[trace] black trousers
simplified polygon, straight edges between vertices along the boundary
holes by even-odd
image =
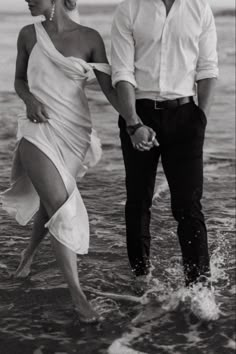
[[[150,266],[149,260],[150,252],[150,226],[151,208],[158,162],[161,155],[163,168],[170,188],[172,213],[178,224],[177,232],[182,253],[186,285],[197,281],[199,277],[209,276],[209,259],[206,228],[200,200],[202,196],[203,182],[203,148],[205,129],[207,121],[204,113],[193,101],[173,109],[167,109],[155,110],[149,100],[141,99],[136,102],[137,112],[144,124],[151,127],[156,133],[157,139],[160,145],[146,152],[141,152],[134,149],[126,130],[126,124],[123,118],[119,117],[120,136],[126,173],[127,200],[125,210],[128,257],[133,271],[137,276],[147,274]]]

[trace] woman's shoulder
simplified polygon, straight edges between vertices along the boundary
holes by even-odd
[[[28,53],[29,56],[30,54],[30,53],[36,42],[36,34],[35,29],[33,24],[25,26],[20,30],[17,42],[17,46],[18,50],[20,50],[22,49]]]
[[[102,43],[103,45],[103,39],[99,32],[96,30],[90,27],[85,26],[81,25],[79,25],[80,27],[80,33],[88,43],[93,46],[100,46]]]
[[[27,36],[34,35],[35,33],[35,29],[34,24],[31,24],[27,25],[21,28],[20,33],[23,36]]]
[[[20,40],[25,41],[34,40],[36,35],[35,33],[35,29],[34,24],[29,24],[31,25],[27,25],[22,28],[21,29],[19,33],[19,39],[22,39]]]
[[[96,38],[101,38],[101,36],[98,31],[90,27],[85,26],[80,24],[81,25],[78,25],[81,32],[82,33],[87,36],[93,38],[98,39]]]

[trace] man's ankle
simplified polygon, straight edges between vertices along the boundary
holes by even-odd
[[[192,288],[199,288],[199,290],[204,288],[204,289],[208,288],[210,291],[213,287],[212,288],[212,283],[210,277],[204,275],[200,275],[196,280],[189,282],[186,281],[186,287],[191,289]]]

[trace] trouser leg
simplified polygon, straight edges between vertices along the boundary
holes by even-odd
[[[148,270],[150,266],[149,261],[151,236],[150,235],[150,226],[151,208],[155,182],[157,166],[160,153],[158,148],[154,148],[147,152],[141,152],[134,149],[129,136],[126,131],[126,125],[124,120],[120,117],[119,121],[121,142],[126,174],[126,183],[127,199],[125,208],[126,228],[127,246],[128,256],[132,270],[137,276],[147,274]],[[145,124],[149,124],[145,121],[145,117],[141,117]]]
[[[177,231],[182,253],[186,284],[188,285],[198,280],[200,276],[209,276],[210,271],[207,238],[207,232],[201,205],[201,201],[203,185],[203,148],[206,120],[203,114],[195,104],[191,103],[179,107],[173,118],[168,111],[169,115],[165,122],[163,118],[163,133],[165,135],[162,140],[168,142],[162,146],[162,164],[169,184],[171,195],[171,203],[173,215],[178,223],[178,227]]]

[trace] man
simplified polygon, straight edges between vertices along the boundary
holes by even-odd
[[[203,152],[204,134],[218,71],[216,44],[216,32],[213,15],[209,5],[205,0],[126,0],[118,6],[112,28],[112,76],[113,84],[117,89],[119,99],[122,103],[125,111],[129,112],[126,117],[119,117],[120,136],[126,172],[127,201],[125,210],[126,220],[128,257],[134,274],[138,277],[144,277],[149,273],[150,265],[149,257],[151,236],[149,231],[150,215],[158,160],[161,155],[163,168],[170,188],[172,213],[178,224],[178,235],[182,253],[186,286],[190,286],[198,282],[206,284],[210,274],[207,233],[200,202],[203,188]],[[197,94],[198,104],[192,98]]]

